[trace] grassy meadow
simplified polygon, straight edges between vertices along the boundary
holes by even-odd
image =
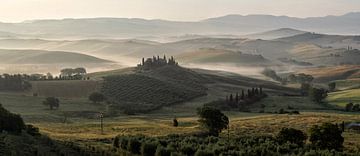
[[[356,103],[360,103],[360,89],[348,89],[350,90],[346,90],[329,93],[327,98],[327,102],[329,102],[331,104],[337,105],[343,107],[350,102]]]
[[[58,140],[76,142],[82,144],[95,144],[101,146],[111,146],[111,139],[118,135],[134,135],[138,134],[148,136],[164,136],[170,134],[186,134],[200,131],[201,129],[197,121],[198,118],[194,110],[204,101],[196,99],[187,103],[187,107],[183,107],[183,111],[171,112],[170,109],[174,109],[181,106],[167,107],[148,114],[129,115],[121,114],[116,117],[104,117],[104,133],[101,135],[100,120],[97,115],[99,111],[106,111],[106,106],[103,104],[94,104],[85,98],[60,98],[61,103],[59,110],[51,110],[42,104],[43,97],[35,97],[18,94],[4,93],[0,93],[0,101],[4,107],[15,113],[21,114],[26,122],[39,127],[41,133],[48,135],[51,138]],[[262,135],[275,135],[283,127],[293,127],[307,132],[312,125],[320,124],[325,122],[340,123],[343,121],[348,122],[356,122],[360,121],[360,116],[357,114],[346,114],[341,112],[325,113],[326,107],[315,104],[302,97],[292,97],[272,96],[265,99],[255,105],[264,105],[265,112],[270,111],[276,111],[281,108],[287,110],[288,106],[300,111],[300,115],[275,114],[267,113],[256,113],[261,109],[255,106],[253,112],[238,112],[234,111],[228,112],[224,112],[229,116],[230,122],[230,135],[235,136]],[[348,131],[342,134],[345,138],[344,146],[348,149],[360,149],[360,134],[352,131]],[[179,122],[179,127],[172,127],[172,119],[176,116]],[[221,135],[225,137],[228,131],[224,131]],[[194,111],[185,111],[190,109]]]

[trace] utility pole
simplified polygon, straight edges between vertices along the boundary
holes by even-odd
[[[227,140],[228,142],[228,150],[230,147],[230,121],[229,119],[228,128],[228,136]]]
[[[100,120],[101,132],[101,134],[105,134],[103,132],[103,114],[101,111],[99,115]]]

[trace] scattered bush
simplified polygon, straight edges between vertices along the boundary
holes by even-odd
[[[173,125],[174,127],[178,127],[178,122],[176,118],[174,118],[173,121]]]
[[[102,102],[106,99],[104,95],[100,93],[96,92],[95,92],[91,94],[90,93],[89,100],[92,101],[94,103]]]
[[[138,139],[134,138],[133,138],[129,140],[127,149],[131,152],[135,154],[140,154],[141,144],[141,143]]]
[[[310,140],[313,145],[318,148],[323,149],[329,149],[329,150],[333,149],[338,150],[342,150],[343,146],[344,139],[341,134],[342,134],[342,130],[337,125],[329,123],[325,123],[320,126],[317,125],[313,126],[310,130]]]
[[[156,152],[157,148],[157,144],[153,142],[144,142],[141,147],[141,152],[142,156],[154,156]]]
[[[305,133],[300,130],[299,130],[292,128],[283,128],[277,135],[276,139],[282,144],[288,142],[296,144],[300,146],[303,146],[307,137]]]

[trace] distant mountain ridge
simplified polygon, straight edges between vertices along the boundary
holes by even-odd
[[[194,22],[185,22],[161,20],[149,20],[136,18],[132,19],[126,18],[98,18],[76,19],[48,20],[37,20],[18,23],[0,23],[0,31],[17,34],[28,35],[39,38],[133,38],[145,36],[169,36],[189,34],[211,35],[218,34],[224,34],[241,35],[283,28],[290,28],[313,32],[332,34],[359,34],[360,30],[360,12],[346,14],[341,16],[334,16],[299,18],[284,16],[262,15],[249,15],[245,16],[239,15],[230,15],[202,20]]]

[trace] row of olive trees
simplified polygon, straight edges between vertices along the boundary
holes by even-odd
[[[330,149],[341,150],[344,139],[341,135],[342,131],[340,127],[336,125],[329,123],[325,123],[320,126],[314,125],[310,130],[310,142],[316,147],[323,149]],[[218,136],[221,131],[228,128],[229,122],[228,117],[219,110],[211,107],[204,106],[198,109],[198,114],[200,117],[199,121],[202,126],[207,130],[208,134],[214,136]],[[290,128],[283,128],[280,132],[277,138],[281,142],[288,142],[295,143],[299,145],[303,145],[307,139],[306,134],[299,130],[294,129]]]

